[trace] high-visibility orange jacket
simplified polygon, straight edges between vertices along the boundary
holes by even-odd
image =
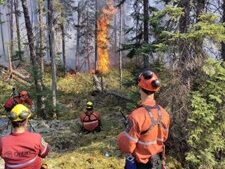
[[[93,131],[100,126],[101,123],[100,118],[100,113],[98,112],[94,112],[89,115],[85,113],[82,113],[80,116],[80,120],[84,129],[88,131]]]
[[[119,148],[123,153],[127,153],[132,154],[135,158],[137,162],[143,163],[147,163],[152,156],[159,153],[163,152],[164,148],[164,143],[168,137],[169,126],[170,122],[169,114],[160,106],[156,105],[155,100],[148,99],[143,102],[141,107],[134,110],[128,117],[129,122],[126,130],[119,134],[117,142]],[[146,107],[150,108],[147,112]]]

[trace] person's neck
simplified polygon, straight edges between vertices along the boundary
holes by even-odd
[[[143,92],[141,92],[141,101],[142,103],[146,101],[147,100],[154,100],[154,94],[148,95]]]
[[[13,133],[23,133],[27,130],[26,129],[25,127],[17,127],[19,128],[14,128],[13,131]]]

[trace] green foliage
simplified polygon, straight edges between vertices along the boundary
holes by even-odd
[[[198,22],[194,24],[189,28],[187,33],[174,32],[166,30],[162,31],[161,34],[165,37],[167,37],[163,39],[165,40],[164,42],[166,46],[171,46],[171,44],[179,45],[179,41],[177,40],[180,40],[188,42],[190,45],[195,44],[194,42],[199,40],[208,39],[214,40],[214,41],[219,43],[220,42],[225,40],[225,34],[224,36],[225,30],[225,28],[223,24],[218,22],[217,19],[219,18],[213,14],[209,13],[205,13],[201,15],[200,14],[199,20]]]
[[[4,110],[4,107],[3,106],[7,99],[10,98],[10,97],[12,93],[12,86],[7,84],[8,83],[6,83],[2,81],[0,81],[0,89],[1,87],[0,94],[0,104],[1,102],[0,107],[0,114],[3,114]]]
[[[186,159],[189,163],[189,168],[208,168],[208,169],[220,167],[224,169],[225,165],[221,162],[225,159],[223,155],[219,154],[222,152],[222,154],[225,152],[225,137],[223,133],[225,132],[225,114],[224,116],[225,104],[224,100],[225,94],[225,69],[222,65],[222,62],[212,59],[208,59],[203,68],[202,73],[202,82],[205,81],[204,85],[198,87],[192,94],[192,111],[188,119],[189,127],[190,125],[188,140],[189,150],[187,154]]]

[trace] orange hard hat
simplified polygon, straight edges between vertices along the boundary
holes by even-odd
[[[28,96],[28,92],[23,90],[23,92],[22,90],[19,94],[21,97]]]
[[[146,70],[144,71],[139,75],[138,80],[138,85],[139,87],[148,91],[150,91],[154,92],[159,91],[160,87],[160,83],[158,79],[158,78],[155,73],[149,70]]]

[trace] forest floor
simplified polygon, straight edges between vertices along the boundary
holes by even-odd
[[[58,120],[44,120],[35,118],[31,119],[31,123],[36,132],[41,133],[45,139],[51,146],[51,151],[47,158],[43,160],[48,164],[49,169],[123,169],[124,163],[124,157],[117,148],[116,141],[118,134],[123,131],[124,127],[122,122],[123,118],[119,111],[119,107],[126,114],[132,109],[132,105],[125,100],[106,93],[101,93],[94,96],[90,95],[93,88],[91,74],[77,74],[75,75],[69,75],[64,78],[62,77],[58,78],[58,104],[57,108],[59,117]],[[92,100],[95,106],[95,110],[100,112],[101,114],[103,129],[101,132],[87,134],[80,132],[79,121],[78,117],[81,112],[85,110],[85,105],[88,100]],[[113,90],[123,94],[135,90],[133,86],[127,87],[121,90],[119,87],[119,77],[118,72],[114,71],[104,78],[107,90]],[[25,87],[12,82],[10,84],[0,81],[0,87],[4,90],[1,90],[0,100],[1,106],[10,94],[12,87],[16,87],[19,89],[25,89]],[[175,160],[168,156],[168,169],[181,169],[180,165]],[[45,75],[45,85],[50,88],[50,75]],[[128,72],[124,72],[124,78],[132,77]],[[10,132],[10,128],[0,133],[3,135]],[[47,111],[51,108],[51,104],[49,102],[46,106]],[[30,89],[31,97],[36,93]],[[50,91],[47,91],[46,97],[50,97]],[[3,168],[3,160],[0,163],[0,169]],[[4,123],[8,121],[6,119]]]

